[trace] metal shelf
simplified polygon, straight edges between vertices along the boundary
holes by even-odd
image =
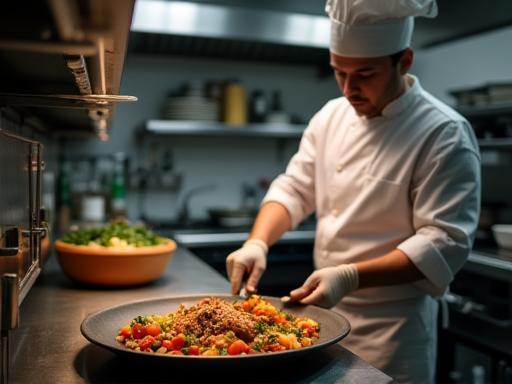
[[[491,139],[479,139],[478,141],[480,148],[491,149],[501,149],[512,148],[512,138],[495,138]]]
[[[207,136],[230,137],[248,137],[271,138],[301,138],[306,125],[294,124],[279,124],[273,123],[251,124],[236,126],[214,121],[188,121],[166,120],[150,120],[146,122],[144,132],[147,133],[161,135],[190,136]]]
[[[464,116],[469,119],[476,118],[483,118],[508,115],[512,116],[512,106],[511,102],[506,104],[485,106],[461,107],[457,108],[457,111]]]

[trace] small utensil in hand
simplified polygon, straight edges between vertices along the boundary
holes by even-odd
[[[241,288],[239,292],[239,296],[243,299],[247,299],[249,295],[246,289],[245,283]]]
[[[282,303],[289,303],[291,299],[290,296],[282,296],[280,300],[281,300]]]

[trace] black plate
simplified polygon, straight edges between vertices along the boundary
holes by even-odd
[[[133,318],[139,315],[164,314],[175,311],[180,304],[190,307],[202,299],[211,296],[219,297],[231,302],[241,299],[237,296],[216,294],[204,294],[200,295],[162,298],[132,302],[102,310],[90,315],[84,319],[81,325],[81,331],[85,338],[93,343],[124,356],[141,357],[148,357],[155,361],[191,361],[216,361],[258,361],[270,359],[274,360],[280,358],[297,357],[312,351],[324,348],[341,340],[350,332],[349,322],[342,316],[332,311],[314,306],[308,306],[284,304],[277,298],[264,296],[264,298],[277,307],[298,316],[304,316],[309,317],[320,323],[320,338],[311,346],[287,351],[259,354],[231,356],[196,356],[161,354],[155,354],[136,351],[126,348],[115,340],[119,329],[130,322]]]

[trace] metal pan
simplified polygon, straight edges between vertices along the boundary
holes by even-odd
[[[120,328],[131,321],[135,317],[139,315],[163,314],[175,311],[179,305],[183,304],[188,307],[193,305],[203,298],[213,296],[222,298],[231,302],[241,299],[237,296],[217,294],[201,294],[192,296],[179,296],[146,300],[128,303],[108,308],[90,315],[84,319],[81,325],[81,331],[85,338],[91,342],[125,357],[135,357],[139,359],[148,359],[168,363],[190,364],[194,366],[212,365],[217,366],[227,366],[240,363],[249,364],[259,362],[265,362],[298,357],[310,352],[321,349],[338,342],[346,336],[350,330],[349,322],[341,315],[333,311],[314,306],[308,306],[283,304],[279,298],[269,297],[263,297],[277,307],[298,316],[306,316],[320,322],[320,338],[311,346],[287,351],[259,354],[231,356],[198,356],[155,354],[131,350],[114,340]]]
[[[217,208],[212,208],[208,210],[211,221],[216,225],[223,227],[250,227],[253,223],[258,212],[257,210],[239,208],[241,209]]]

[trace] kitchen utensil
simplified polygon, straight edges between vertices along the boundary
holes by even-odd
[[[496,224],[491,227],[494,236],[496,241],[500,247],[508,249],[512,249],[512,225],[500,224]]]
[[[229,208],[213,208],[208,210],[209,215],[213,223],[220,226],[225,227],[247,227],[252,225],[257,214],[257,210],[253,209],[241,208],[237,209]]]
[[[171,258],[176,247],[176,243],[168,238],[166,243],[153,246],[126,248],[115,248],[96,246],[82,246],[65,243],[58,239],[55,243],[59,263],[64,273],[74,280],[83,283],[107,286],[123,286],[147,283],[159,278],[164,271]]]
[[[244,299],[248,298],[249,295],[248,294],[245,284],[243,284],[240,290],[239,295],[242,299]]]
[[[116,341],[116,337],[120,328],[138,315],[151,314],[162,314],[175,311],[179,305],[192,306],[205,297],[216,296],[232,302],[240,299],[240,297],[224,294],[210,294],[206,293],[192,296],[183,296],[151,299],[127,303],[105,309],[90,315],[84,319],[81,325],[81,331],[85,338],[91,342],[120,355],[149,359],[154,362],[158,361],[173,364],[190,364],[190,368],[209,366],[236,367],[243,362],[250,364],[253,368],[260,364],[263,368],[265,363],[291,358],[296,358],[336,343],[345,337],[350,332],[350,324],[344,317],[333,311],[314,306],[287,306],[286,311],[296,316],[307,316],[320,323],[320,337],[313,345],[297,349],[271,353],[254,354],[231,356],[196,356],[161,354],[156,353],[152,354],[128,349]],[[283,309],[283,304],[278,297],[263,297],[279,309]]]

